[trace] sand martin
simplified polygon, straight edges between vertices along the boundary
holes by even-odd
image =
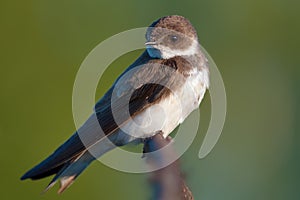
[[[64,143],[47,158],[23,175],[22,180],[29,178],[33,180],[40,179],[51,175],[55,175],[46,190],[50,189],[59,179],[60,183],[59,193],[63,192],[91,162],[116,146],[122,146],[134,141],[140,142],[160,132],[166,137],[194,110],[198,108],[209,85],[209,72],[207,59],[201,51],[196,31],[190,22],[182,16],[174,15],[160,18],[149,26],[146,33],[146,49],[139,58],[122,73],[112,86],[96,104],[90,118]]]

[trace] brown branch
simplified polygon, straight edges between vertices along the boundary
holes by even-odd
[[[153,189],[153,194],[154,192],[153,199],[156,200],[194,200],[192,193],[187,186],[184,180],[182,173],[180,169],[179,161],[177,159],[176,161],[165,167],[155,171],[151,172],[150,182]],[[176,154],[173,148],[164,148],[164,150],[159,152],[155,152],[155,154],[148,154],[149,152],[153,152],[158,150],[167,145],[173,140],[169,136],[166,140],[162,135],[162,133],[160,133],[151,138],[146,140],[144,144],[144,154],[146,158],[149,165],[150,169],[156,169],[164,166],[166,162],[175,158]]]

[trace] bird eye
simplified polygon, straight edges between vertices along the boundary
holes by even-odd
[[[179,38],[175,35],[171,35],[170,38],[170,39],[172,42],[176,42],[178,39]]]

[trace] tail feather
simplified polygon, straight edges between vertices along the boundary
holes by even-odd
[[[56,174],[63,169],[68,162],[73,159],[77,157],[85,150],[85,146],[82,143],[77,133],[75,133],[63,144],[55,151],[48,157],[37,165],[24,174],[21,178],[21,180],[24,180],[29,178],[33,180],[41,179],[42,178]]]
[[[69,187],[70,187],[73,182],[74,182],[76,178],[75,174],[74,176],[66,177],[61,178],[60,181],[60,187],[57,193],[60,194],[64,191]],[[44,190],[42,193],[44,193],[48,191],[48,190],[54,186],[57,181],[57,180],[53,182],[51,181],[50,183]]]
[[[59,195],[61,193],[71,185],[74,181],[84,170],[95,158],[88,152],[86,152],[81,155],[79,155],[76,159],[65,164],[63,168],[58,172],[45,189],[44,192],[46,192],[55,185],[55,184],[59,179],[60,183],[60,187],[58,191]]]
[[[80,154],[74,155],[71,159],[67,159],[63,162],[54,162],[57,160],[61,161],[60,157],[65,155],[66,147],[61,147],[57,150],[51,155],[39,164],[30,170],[21,177],[21,181],[22,180],[29,178],[34,180],[46,177],[55,174],[54,178],[53,178],[49,184],[45,189],[43,193],[47,191],[54,186],[57,181],[60,180],[60,187],[57,193],[61,193],[70,186],[79,175],[84,171],[86,167],[88,167],[95,158],[100,156],[114,147],[108,139],[105,139],[99,143],[88,150],[93,150],[93,152],[97,154],[92,155],[87,149],[82,151]]]
[[[44,192],[48,190],[53,187],[58,180],[60,181],[60,188],[58,193],[61,193],[73,183],[74,181],[91,162],[116,146],[112,143],[120,144],[124,144],[129,142],[135,139],[135,138],[119,131],[116,132],[107,137],[99,130],[99,125],[95,119],[96,116],[91,116],[87,121],[80,129],[81,136],[76,132],[63,144],[56,150],[47,158],[27,172],[21,177],[21,180],[28,179],[34,180],[39,179],[55,174],[55,176],[49,184],[45,189]],[[84,145],[80,138],[85,137],[85,144],[89,145]],[[93,152],[92,156],[90,152]]]
[[[85,152],[87,151],[87,147],[91,146],[96,143],[99,150],[99,155],[102,155],[102,147],[99,145],[104,145],[103,149],[107,146],[105,141],[101,141],[106,137],[99,129],[99,124],[96,117],[94,113],[84,124],[79,130],[79,132],[76,131],[68,140],[61,145],[48,157],[30,170],[24,174],[20,179],[23,180],[29,178],[34,180],[46,177],[55,174],[59,173],[66,165],[70,164],[70,161],[77,159]],[[82,138],[85,138],[85,142],[83,145]]]
[[[73,176],[65,177],[64,176],[61,180],[60,178],[60,187],[58,191],[58,194],[61,194],[66,189],[71,186],[71,185],[74,181],[76,177],[74,174]]]

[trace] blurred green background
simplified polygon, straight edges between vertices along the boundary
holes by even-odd
[[[0,200],[27,199],[138,199],[147,199],[151,196],[146,175],[117,172],[95,161],[62,196],[56,194],[56,187],[43,196],[39,194],[51,179],[21,182],[19,178],[23,173],[50,153],[69,136],[75,129],[72,116],[72,89],[76,73],[87,54],[99,43],[112,35],[131,28],[143,27],[160,17],[172,14],[178,14],[189,18],[197,30],[201,43],[215,60],[222,74],[226,88],[228,101],[228,113],[222,136],[213,151],[204,160],[199,160],[197,155],[205,133],[210,116],[210,102],[208,94],[201,106],[201,126],[197,138],[181,160],[182,166],[186,174],[187,181],[196,199],[230,200],[237,199],[250,200],[283,199],[296,200],[300,199],[300,144],[299,140],[300,124],[300,71],[299,40],[300,30],[300,1],[288,0],[252,0],[168,1],[95,1],[64,0],[56,1],[15,1],[1,0],[0,5],[0,67],[0,80],[1,96],[0,100],[1,170]],[[101,96],[121,71],[137,57],[139,53],[135,52],[115,62],[115,66],[109,68],[97,92],[97,97]]]

